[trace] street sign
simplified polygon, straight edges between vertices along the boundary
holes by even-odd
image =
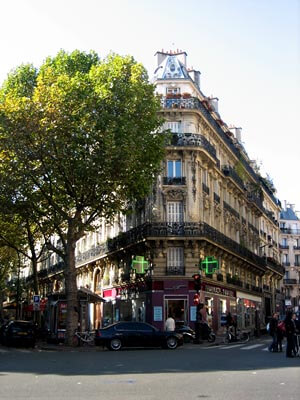
[[[33,303],[40,303],[40,296],[38,295],[33,295]]]

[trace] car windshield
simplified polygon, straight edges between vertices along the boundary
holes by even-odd
[[[33,327],[33,325],[31,323],[27,322],[14,322],[13,321],[12,326],[19,329],[32,329]]]

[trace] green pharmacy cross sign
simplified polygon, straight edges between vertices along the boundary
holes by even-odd
[[[148,268],[148,264],[149,265],[148,261],[144,260],[144,256],[136,256],[135,259],[132,260],[132,269],[136,271],[134,272],[137,274],[144,274]]]
[[[206,274],[211,274],[217,270],[219,266],[218,265],[218,260],[212,256],[207,256],[201,263],[201,268],[203,271],[204,269]]]

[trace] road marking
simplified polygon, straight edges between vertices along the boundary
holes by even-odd
[[[235,344],[235,345],[220,347],[218,348],[225,350],[233,348],[235,348],[243,346],[243,344]]]
[[[260,347],[264,345],[265,344],[254,344],[256,345],[245,346],[247,347],[242,347],[241,350],[248,350]]]

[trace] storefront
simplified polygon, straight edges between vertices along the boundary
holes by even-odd
[[[264,326],[264,314],[262,298],[258,296],[253,295],[239,291],[237,291],[237,320],[239,328],[251,331],[252,333],[257,332],[259,333]]]
[[[226,321],[226,312],[229,311],[234,317],[237,313],[236,302],[236,291],[232,289],[227,288],[220,285],[215,285],[208,283],[202,283],[201,287],[200,300],[205,306],[206,312],[206,317],[207,321],[214,331],[219,333],[223,331]]]
[[[45,311],[45,327],[48,332],[48,341],[53,342],[64,341],[65,337],[67,318],[67,302],[65,293],[56,293],[49,296]],[[93,328],[93,321],[94,319],[93,310],[96,303],[104,302],[104,299],[88,289],[84,288],[80,288],[78,291],[78,325],[81,331],[89,330]]]
[[[138,282],[134,284],[123,285],[122,287],[111,288],[103,290],[103,295],[105,302],[103,305],[103,316],[101,325],[106,326],[112,323],[120,321],[137,321],[144,322],[146,319],[146,286],[144,282]]]

